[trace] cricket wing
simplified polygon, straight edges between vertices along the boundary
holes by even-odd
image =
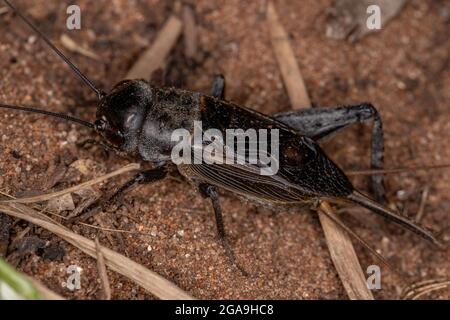
[[[261,175],[257,166],[250,165],[218,164],[190,164],[182,166],[182,171],[186,172],[192,178],[230,191],[246,197],[256,198],[260,200],[276,203],[281,203],[304,202],[311,199],[312,195],[308,194],[306,190],[302,190],[297,186],[291,183],[280,175]]]

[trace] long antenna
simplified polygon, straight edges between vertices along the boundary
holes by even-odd
[[[396,168],[378,169],[355,170],[351,170],[345,171],[346,176],[359,175],[371,175],[388,174],[392,174],[408,172],[414,172],[422,170],[425,171],[439,169],[445,169],[450,168],[450,164],[440,164],[436,165],[432,165],[405,167]]]
[[[94,129],[94,125],[92,123],[73,117],[66,115],[48,111],[39,109],[31,108],[33,107],[17,106],[9,105],[0,103],[0,108],[10,109],[42,114],[62,119],[76,123]]]
[[[99,99],[100,99],[105,95],[103,91],[97,88],[94,83],[81,72],[62,52],[42,33],[30,20],[19,12],[8,0],[3,0],[23,21],[40,36],[57,55],[75,72],[78,77],[96,93]]]

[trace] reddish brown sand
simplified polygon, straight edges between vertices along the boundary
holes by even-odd
[[[276,213],[240,201],[230,194],[223,193],[222,200],[225,223],[238,261],[252,276],[245,278],[231,267],[216,237],[215,223],[208,202],[181,180],[171,179],[156,185],[144,186],[129,193],[120,206],[101,216],[104,227],[149,232],[150,236],[124,235],[121,243],[115,234],[100,233],[100,241],[171,280],[197,298],[232,299],[346,299],[346,294],[331,261],[317,217],[312,212]],[[450,161],[449,141],[450,127],[449,3],[445,1],[429,1],[411,0],[400,14],[382,32],[368,36],[355,45],[325,37],[326,10],[332,2],[327,0],[275,1],[278,13],[288,32],[312,100],[316,105],[329,106],[369,101],[378,107],[384,121],[386,145],[386,167],[445,163]],[[196,1],[195,9],[202,53],[198,64],[190,67],[182,57],[182,40],[173,54],[167,80],[184,88],[206,92],[214,74],[223,73],[227,79],[227,98],[266,113],[290,109],[270,43],[265,16],[265,1],[202,1]],[[99,62],[73,53],[68,56],[101,87],[109,88],[122,78],[142,49],[151,44],[158,29],[174,8],[170,1],[78,1],[82,9],[82,31],[65,30],[65,3],[61,1],[17,1],[17,5],[24,9],[57,44],[61,33],[67,33],[78,43],[88,47],[102,58]],[[55,187],[61,188],[123,166],[130,161],[111,155],[107,157],[98,149],[77,147],[74,142],[88,139],[91,133],[88,129],[40,116],[0,111],[0,189],[16,195],[42,191],[58,159],[63,166],[77,159],[92,159],[100,164],[89,177],[72,172]],[[0,16],[0,102],[35,105],[49,110],[70,113],[85,119],[94,119],[95,107],[84,102],[95,98],[24,24],[8,13]],[[449,252],[437,250],[414,235],[378,218],[373,218],[365,210],[352,208],[342,215],[348,224],[408,277],[408,282],[450,276]],[[95,260],[39,228],[32,228],[29,233],[64,249],[66,253],[62,260],[48,261],[38,252],[16,259],[12,247],[7,255],[20,270],[40,280],[50,288],[69,298],[93,299],[100,295],[100,285]],[[441,171],[387,176],[388,197],[391,203],[406,211],[411,218],[418,209],[423,188],[430,185],[430,192],[422,223],[435,231],[448,227],[450,218],[449,171]],[[368,168],[369,162],[370,126],[356,125],[324,145],[325,149],[338,164],[347,169]],[[109,272],[114,299],[147,299],[153,297],[138,286],[113,272]],[[374,292],[376,298],[397,298],[404,284],[388,270],[382,268],[382,289]],[[73,264],[82,267],[81,289],[72,293],[60,285],[66,278],[66,267]],[[362,248],[355,245],[364,269],[377,261]],[[100,190],[106,195],[127,178],[122,177],[101,185]],[[91,238],[95,237],[95,230],[82,226],[74,226],[74,231]],[[443,290],[426,296],[433,299],[449,299],[449,291]],[[367,189],[366,178],[351,178],[363,191]],[[27,223],[19,222],[13,227],[13,237],[26,227]]]

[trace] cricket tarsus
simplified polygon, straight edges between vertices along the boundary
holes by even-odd
[[[354,191],[353,193],[348,196],[348,199],[355,203],[376,213],[406,228],[427,240],[430,241],[440,248],[444,248],[446,246],[441,242],[429,231],[413,223],[413,222],[390,209],[376,202],[358,191]]]
[[[2,0],[32,29],[32,30],[38,34],[57,55],[73,70],[78,77],[96,93],[99,99],[100,99],[106,95],[102,90],[98,89],[92,81],[79,70],[77,66],[68,59],[38,28],[24,15],[8,0]]]
[[[62,119],[69,121],[94,129],[94,124],[90,123],[91,122],[86,121],[73,117],[63,114],[48,111],[24,106],[17,106],[5,104],[0,103],[0,108],[23,111],[28,112],[36,113],[50,116]]]

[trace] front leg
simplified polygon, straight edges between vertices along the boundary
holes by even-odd
[[[200,183],[198,186],[200,191],[203,196],[210,199],[212,204],[213,209],[215,216],[216,223],[219,240],[220,240],[227,256],[231,263],[237,267],[243,275],[247,276],[248,274],[244,269],[237,264],[235,256],[233,251],[228,241],[224,225],[222,212],[220,204],[219,197],[217,190],[214,186],[209,185],[205,183]]]
[[[79,221],[84,221],[93,216],[98,212],[105,209],[108,206],[115,202],[119,197],[121,195],[133,189],[137,186],[143,184],[147,184],[159,181],[163,179],[167,176],[167,169],[164,165],[153,169],[142,171],[138,173],[131,179],[121,186],[111,195],[102,200],[96,202],[85,210],[77,217],[70,219],[70,222]]]

